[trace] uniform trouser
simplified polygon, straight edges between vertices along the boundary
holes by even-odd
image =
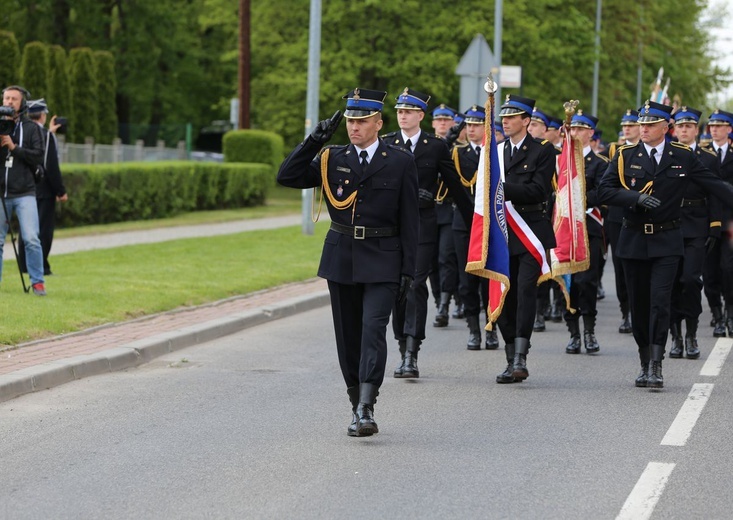
[[[410,336],[420,341],[424,340],[427,316],[428,298],[427,278],[429,273],[436,244],[432,242],[419,244],[417,252],[415,277],[409,291],[404,305],[395,304],[392,319],[393,329],[396,339],[400,340]]]
[[[703,286],[702,279],[702,274],[705,255],[705,243],[706,237],[684,238],[684,255],[678,267],[676,281],[673,288],[671,308],[671,322],[677,322],[687,318],[697,320],[702,312],[701,295]]]
[[[40,238],[43,257],[43,264],[44,274],[49,274],[51,270],[48,260],[52,244],[55,227],[55,210],[56,202],[55,198],[49,197],[45,197],[36,199],[38,209],[39,227],[39,240]],[[19,238],[18,254],[20,267],[25,272],[26,270],[25,249],[21,235]]]
[[[617,222],[606,221],[604,226],[606,235],[611,247],[613,268],[614,268],[616,293],[622,312],[628,309],[628,296],[623,267],[623,263],[616,253],[622,224]]]
[[[438,259],[440,283],[440,292],[453,294],[457,291],[458,283],[458,271],[459,267],[454,243],[454,239],[452,225],[450,224],[438,224]]]
[[[703,268],[703,272],[704,290],[706,298],[710,307],[720,307],[724,305],[733,305],[733,249],[729,244],[725,232],[719,241],[716,242],[715,246],[706,256]]]
[[[459,283],[458,292],[464,307],[464,312],[465,316],[478,316],[480,313],[481,303],[487,304],[488,296],[488,281],[487,279],[465,272],[465,266],[466,262],[464,260],[462,269],[459,269]],[[462,230],[453,230],[455,241],[455,247],[458,258],[468,259],[468,249],[470,236],[468,231]]]
[[[587,270],[573,274],[571,278],[570,295],[570,306],[576,310],[575,314],[566,310],[564,317],[566,321],[578,321],[580,316],[589,316],[595,318],[597,314],[597,292],[601,273],[600,266],[603,255],[604,242],[602,237],[594,236],[588,236],[589,242],[590,262]]]
[[[398,290],[398,283],[344,284],[328,281],[339,362],[343,377],[347,387],[356,386],[360,383],[370,383],[380,387],[383,381],[387,356],[386,330]]]
[[[641,260],[635,259],[622,259],[629,299],[630,309],[632,317],[632,327],[633,335],[638,347],[641,363],[648,363],[650,359],[650,345],[666,345],[670,321],[671,296],[677,273],[678,264],[680,260],[680,256],[669,256]]]
[[[510,288],[506,295],[502,312],[497,321],[504,341],[508,344],[514,343],[515,338],[519,337],[529,339],[532,333],[536,310],[537,298],[537,284],[540,274],[540,265],[529,252],[510,256],[509,260],[510,276]]]

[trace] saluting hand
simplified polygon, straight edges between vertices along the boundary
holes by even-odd
[[[466,124],[464,120],[460,123],[451,127],[446,134],[445,139],[449,147],[453,145],[460,135],[461,131],[464,129]]]
[[[330,119],[323,120],[318,123],[313,130],[310,136],[311,139],[319,144],[323,144],[330,140],[338,127],[343,116],[340,110],[337,110]]]

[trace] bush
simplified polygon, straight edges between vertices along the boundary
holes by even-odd
[[[50,47],[49,55],[49,67],[47,93],[46,99],[49,109],[50,115],[58,115],[72,118],[69,77],[67,66],[67,57],[65,49],[57,44]]]
[[[30,93],[31,99],[37,99],[44,98],[47,94],[47,77],[49,53],[46,44],[37,41],[26,44],[23,50],[20,72],[21,83]]]
[[[271,132],[258,130],[235,130],[226,133],[223,137],[222,145],[225,162],[266,163],[278,168],[284,157],[284,145],[283,138],[279,135]]]
[[[234,163],[224,164],[178,161],[167,161],[151,163],[130,163],[89,165],[81,164],[62,164],[63,180],[70,198],[67,203],[58,206],[57,223],[60,227],[71,227],[84,225],[171,217],[182,212],[252,206],[264,203],[268,189],[273,185],[272,169],[269,165]]]
[[[88,48],[73,48],[70,53],[70,80],[72,113],[68,114],[69,120],[68,138],[71,142],[84,143],[86,137],[91,137],[97,142],[99,135],[98,106],[97,96],[98,90],[98,80],[95,70],[92,50]]]
[[[20,59],[20,52],[18,42],[13,32],[6,31],[0,31],[0,88],[4,88],[11,85],[18,83],[18,66]]]
[[[113,140],[118,134],[118,124],[116,110],[116,97],[117,83],[115,75],[115,65],[114,56],[111,52],[105,51],[97,51],[93,53],[96,75],[99,80],[98,85],[98,96],[97,101],[99,124],[99,143],[108,144],[112,144]]]

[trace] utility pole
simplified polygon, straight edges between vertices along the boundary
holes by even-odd
[[[495,0],[494,29],[494,58],[497,70],[493,75],[494,80],[498,86],[495,95],[499,107],[503,102],[501,95],[501,77],[502,55],[503,21],[503,0]]]
[[[305,137],[309,135],[318,122],[320,82],[320,55],[321,33],[321,0],[311,0],[310,5],[309,38],[306,106]],[[302,212],[302,234],[314,235],[314,224],[312,220],[313,200],[314,188],[302,190],[301,204]]]
[[[239,117],[238,129],[250,129],[250,63],[251,59],[250,40],[250,0],[239,0],[239,56],[238,79]]]
[[[595,56],[593,74],[592,110],[592,114],[598,118],[598,102],[599,80],[599,65],[601,45],[600,41],[601,35],[601,22],[602,0],[597,0],[595,35],[595,43],[594,52]]]

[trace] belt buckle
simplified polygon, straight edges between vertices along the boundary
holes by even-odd
[[[365,227],[363,226],[354,226],[354,234],[353,238],[356,239],[361,240],[365,239],[366,234],[365,233]]]
[[[654,234],[654,224],[652,223],[648,223],[644,224],[644,234]]]

